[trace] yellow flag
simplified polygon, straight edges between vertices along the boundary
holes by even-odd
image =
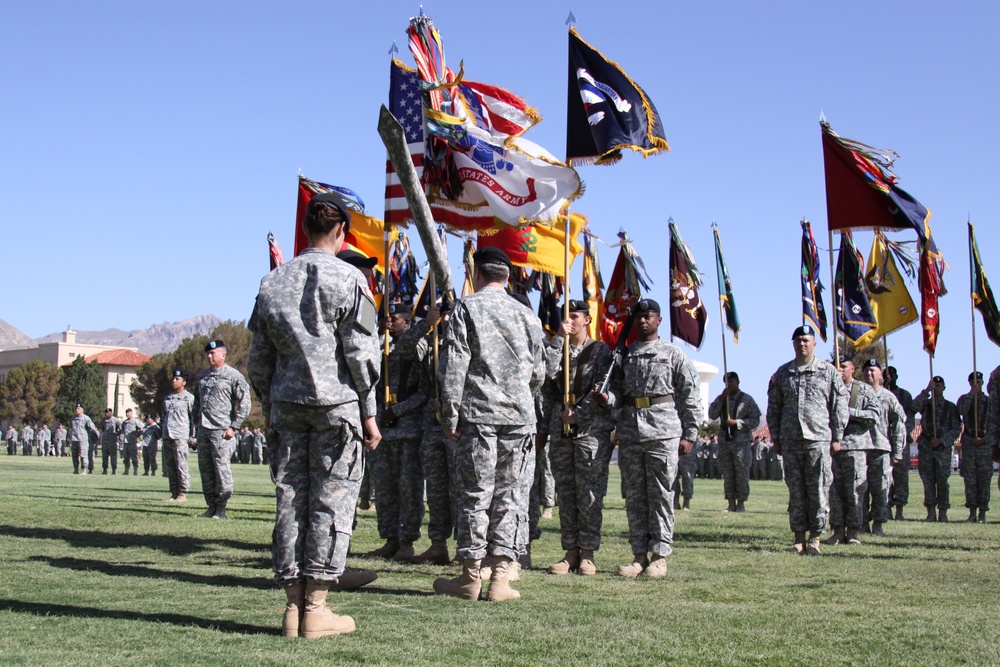
[[[351,227],[346,236],[346,241],[368,257],[378,257],[377,268],[384,273],[385,257],[384,224],[382,220],[356,211],[351,211]],[[393,226],[390,235],[390,243],[396,241],[398,237],[398,230]]]
[[[870,254],[865,280],[869,291],[871,307],[878,324],[871,341],[917,321],[919,315],[897,266],[893,254],[889,249],[884,235],[877,230]]]

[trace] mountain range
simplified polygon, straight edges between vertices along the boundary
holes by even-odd
[[[171,352],[177,348],[183,339],[200,334],[209,334],[221,321],[218,317],[211,315],[200,315],[177,322],[154,324],[147,328],[128,331],[112,328],[99,331],[77,331],[76,341],[80,343],[138,348],[141,353],[151,355],[163,352]],[[0,320],[0,350],[34,347],[41,343],[60,341],[63,332],[56,332],[33,340],[5,321]]]

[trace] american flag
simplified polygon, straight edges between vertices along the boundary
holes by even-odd
[[[403,127],[410,154],[419,176],[423,168],[424,140],[423,115],[419,74],[414,70],[407,68],[398,60],[393,60],[391,64],[389,110]],[[492,212],[486,207],[479,211],[471,211],[437,202],[430,207],[435,222],[462,229],[476,229],[492,227],[494,223]],[[413,217],[408,207],[402,187],[391,163],[387,158],[386,165],[385,222],[395,225],[405,225]]]

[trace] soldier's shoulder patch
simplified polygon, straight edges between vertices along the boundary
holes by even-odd
[[[375,331],[377,324],[377,310],[373,296],[367,286],[362,286],[358,291],[358,324],[366,333],[371,334]]]

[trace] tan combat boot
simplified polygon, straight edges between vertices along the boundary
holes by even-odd
[[[513,560],[502,556],[493,556],[492,571],[486,599],[493,602],[514,600],[520,598],[520,593],[510,587],[510,576],[513,569]]]
[[[792,546],[786,549],[786,551],[801,554],[805,553],[806,539],[804,531],[799,531],[794,533],[794,542]]]
[[[478,600],[481,592],[481,582],[480,573],[481,559],[463,559],[463,572],[459,577],[452,579],[438,578],[433,585],[435,592],[441,594],[473,601]]]
[[[821,531],[810,531],[808,543],[806,545],[806,555],[821,555],[820,544]]]
[[[683,510],[690,510],[690,498],[685,497],[683,500],[682,509]]]
[[[388,559],[393,557],[400,550],[400,543],[398,538],[388,538],[383,546],[361,555],[362,557],[369,558],[381,558]]]
[[[548,567],[548,573],[556,575],[565,575],[578,569],[580,562],[580,552],[577,547],[567,550],[562,560],[549,566]]]
[[[346,568],[344,572],[339,576],[338,582],[330,584],[329,591],[349,591],[358,589],[378,579],[377,573],[371,570],[365,570],[350,568]]]
[[[846,532],[845,542],[849,545],[861,545],[857,529],[853,528],[848,528]]]
[[[178,494],[174,500],[179,503],[184,502],[186,502],[186,493],[182,492]]]
[[[845,531],[844,527],[836,527],[832,535],[823,541],[824,544],[831,545],[842,545],[845,541]]]
[[[329,588],[329,584],[325,582],[319,582],[311,579],[306,581],[305,590],[305,607],[300,628],[300,636],[310,639],[349,633],[355,631],[355,623],[351,617],[333,614],[326,606],[326,599]]]
[[[415,556],[415,552],[413,542],[401,542],[397,551],[392,557],[392,560],[399,562],[412,562]]]
[[[667,577],[667,561],[665,557],[660,555],[654,554],[648,565],[643,572],[643,575],[655,579],[661,579]]]
[[[443,540],[434,540],[428,549],[420,554],[413,557],[412,562],[416,564],[448,565],[451,560],[447,548],[447,542]]]
[[[305,607],[305,584],[302,582],[285,587],[285,591],[287,600],[282,623],[281,633],[283,637],[298,637],[301,622],[301,618]]]
[[[644,553],[635,553],[632,564],[619,566],[618,573],[621,576],[632,578],[636,577],[645,570],[649,563],[648,556]]]
[[[553,519],[553,507],[545,507],[541,513],[540,518],[545,519]]]
[[[580,549],[580,560],[577,572],[579,575],[588,576],[596,575],[597,570],[594,558],[594,550]]]

